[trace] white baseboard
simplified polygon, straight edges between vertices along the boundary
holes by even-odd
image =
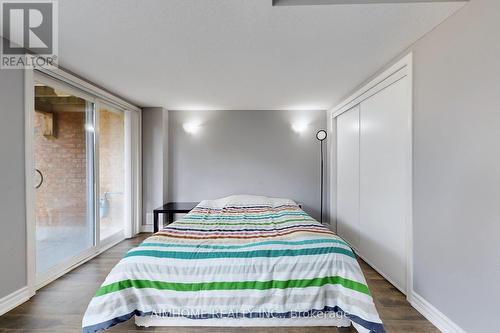
[[[146,225],[152,225],[153,223],[153,213],[146,213]]]
[[[31,297],[33,296],[28,287],[27,286],[21,288],[14,292],[0,299],[0,316],[11,310],[16,307],[25,302]]]
[[[412,306],[434,325],[443,333],[466,333],[466,331],[461,328],[450,319],[431,304],[421,296],[412,290],[408,296],[408,300]]]
[[[140,228],[140,232],[143,233],[152,233],[153,231],[153,225],[151,224],[147,224],[145,225],[141,225]]]

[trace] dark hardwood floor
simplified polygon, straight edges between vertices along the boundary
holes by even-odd
[[[81,332],[81,322],[83,314],[90,300],[111,269],[123,256],[127,250],[143,241],[149,235],[143,234],[133,239],[126,240],[41,289],[30,300],[0,317],[0,333],[29,332],[45,332],[68,333]],[[388,332],[406,333],[410,332],[433,333],[439,332],[436,328],[414,309],[409,304],[400,292],[364,262],[359,260],[371,290],[378,310]],[[194,327],[178,328],[173,327],[143,328],[136,327],[132,320],[108,330],[110,332],[136,332],[205,333],[227,332],[250,333],[314,333],[356,332],[353,328],[338,329],[331,327],[264,328],[198,328]]]

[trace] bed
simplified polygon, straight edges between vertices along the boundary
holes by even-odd
[[[203,201],[184,217],[148,238],[136,248],[131,249],[109,274],[90,302],[82,322],[83,332],[88,333],[106,329],[134,317],[138,326],[348,326],[352,324],[359,332],[385,332],[364,277],[354,254],[348,245],[325,226],[311,218],[293,200],[251,196],[231,196],[223,199]]]

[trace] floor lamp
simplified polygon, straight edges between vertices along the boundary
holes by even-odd
[[[324,183],[323,178],[324,160],[323,157],[323,142],[327,137],[327,132],[324,130],[319,130],[316,134],[316,138],[320,141],[321,159],[321,166],[320,187],[321,196],[320,213],[320,223],[323,223],[323,187]]]

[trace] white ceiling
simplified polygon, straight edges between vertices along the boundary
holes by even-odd
[[[80,1],[59,0],[59,59],[62,66],[126,98],[139,106],[160,106],[174,110],[211,109],[327,109],[334,104],[423,35],[461,7],[463,3],[347,5],[272,7],[271,0],[93,0]]]

